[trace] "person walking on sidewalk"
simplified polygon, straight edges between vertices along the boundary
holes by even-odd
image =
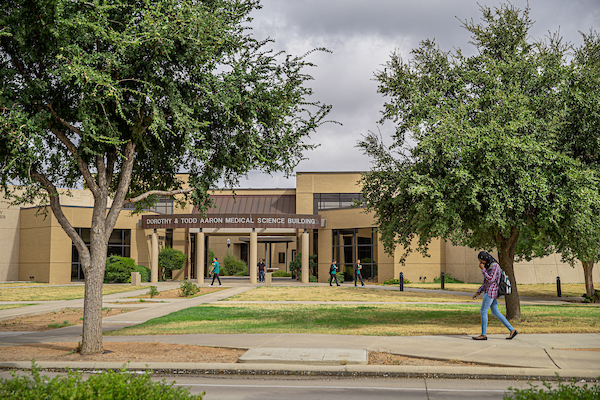
[[[497,303],[498,291],[498,287],[501,271],[499,264],[488,252],[481,251],[478,255],[480,269],[484,278],[483,284],[478,290],[473,297],[475,300],[483,291],[484,294],[480,311],[481,317],[481,324],[482,332],[480,336],[471,338],[477,340],[487,340],[488,310],[491,308],[493,315],[510,331],[510,335],[506,339],[512,340],[518,333],[518,332],[499,311]]]
[[[211,269],[209,273],[213,273],[213,279],[211,285],[210,283],[211,288],[214,284],[215,280],[215,278],[218,280],[219,284],[218,286],[221,287],[222,285],[219,276],[219,264],[217,258],[218,257],[214,257],[213,262]]]
[[[329,279],[330,286],[332,286],[332,282],[335,280],[336,285],[339,286],[340,286],[337,279],[337,270],[338,268],[336,264],[336,260],[333,260],[332,265],[331,263],[329,274],[330,272],[330,281]]]
[[[261,282],[265,282],[265,263],[264,263],[262,258],[260,258],[258,264],[257,263],[258,271],[258,281]]]
[[[358,259],[354,267],[354,285],[357,286],[357,279],[359,278],[362,285],[363,286],[365,286],[363,281],[362,274],[362,266],[360,262],[360,259]]]

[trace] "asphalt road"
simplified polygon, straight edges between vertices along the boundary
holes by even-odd
[[[522,388],[530,387],[527,382],[503,380],[451,379],[365,378],[288,377],[222,376],[168,376],[153,378],[158,381],[164,379],[169,383],[174,381],[176,386],[186,387],[194,394],[205,392],[204,400],[313,400],[317,399],[338,400],[384,400],[388,399],[427,400],[447,399],[451,400],[488,399],[502,399],[509,387]],[[9,371],[0,371],[0,378],[7,379],[11,376]],[[55,377],[58,373],[42,372],[42,376]],[[536,386],[541,386],[540,382],[535,382]]]
[[[177,385],[188,387],[192,393],[207,392],[203,400],[289,400],[324,399],[331,400],[400,399],[414,400],[457,399],[502,399],[508,387],[527,387],[526,383],[515,381],[453,380],[423,379],[349,378],[313,378],[309,379],[297,378],[268,378],[256,377],[250,378],[226,377],[176,377]]]

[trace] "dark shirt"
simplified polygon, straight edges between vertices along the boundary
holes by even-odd
[[[258,266],[259,271],[264,271],[265,267],[265,263],[264,262],[260,262],[257,264]]]

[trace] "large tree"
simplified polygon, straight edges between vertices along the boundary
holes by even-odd
[[[260,7],[256,0],[5,0],[0,5],[0,133],[0,180],[5,196],[11,196],[16,204],[21,202],[47,204],[80,253],[85,278],[85,293],[82,353],[102,353],[101,308],[102,287],[108,239],[125,202],[136,201],[140,207],[156,200],[155,194],[189,193],[195,205],[201,206],[206,202],[208,189],[220,179],[232,186],[242,174],[254,169],[291,172],[309,146],[302,141],[321,123],[330,108],[311,99],[312,93],[306,82],[312,78],[305,71],[310,64],[304,58],[270,52],[268,40],[256,40],[248,29],[249,14]],[[61,210],[58,189],[84,187],[92,192],[94,203],[89,251]],[[182,171],[189,173],[189,190],[175,175]]]
[[[558,136],[558,147],[570,156],[580,161],[597,174],[600,169],[600,34],[592,30],[588,33],[582,33],[583,43],[575,49],[573,60],[567,73],[561,96],[564,107],[564,122]],[[548,233],[553,239],[556,249],[562,254],[564,259],[572,263],[577,259],[581,262],[584,272],[587,297],[593,297],[595,293],[592,274],[594,263],[600,261],[600,213],[599,198],[600,184],[595,191],[590,191],[580,204],[572,204],[564,211],[565,221],[548,225]]]
[[[418,237],[417,249],[425,253],[432,238],[441,238],[474,248],[498,249],[500,263],[513,283],[513,293],[507,297],[507,317],[513,319],[520,319],[520,305],[513,265],[516,256],[531,254],[532,238],[540,233],[540,217],[560,219],[561,202],[570,200],[555,194],[569,171],[579,168],[579,164],[555,149],[561,114],[558,88],[564,75],[566,49],[555,35],[544,42],[531,42],[529,31],[532,25],[528,8],[522,11],[511,5],[502,5],[498,8],[481,7],[482,20],[479,24],[472,20],[463,22],[463,27],[471,32],[474,55],[466,56],[459,50],[448,52],[440,50],[433,41],[427,40],[411,53],[413,58],[407,63],[395,52],[383,70],[376,73],[380,92],[387,98],[381,122],[391,119],[397,126],[393,145],[388,149],[378,135],[371,134],[358,144],[374,159],[374,168],[361,179],[368,209],[375,212],[384,246],[391,252],[399,244],[409,251]]]

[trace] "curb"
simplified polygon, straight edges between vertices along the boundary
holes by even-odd
[[[574,379],[583,379],[594,382],[600,381],[600,370],[568,369],[569,370],[537,368],[489,367],[482,368],[455,366],[457,367],[421,366],[344,365],[335,366],[272,364],[204,363],[154,363],[132,362],[128,363],[110,362],[73,362],[69,364],[53,362],[35,362],[39,369],[48,372],[64,372],[68,370],[77,370],[84,373],[96,373],[108,370],[120,370],[124,368],[129,371],[140,373],[150,370],[153,375],[173,376],[240,375],[258,376],[262,375],[299,376],[378,377],[401,378],[477,379],[504,380],[557,381],[568,381]],[[31,370],[32,362],[1,362],[0,370]]]

